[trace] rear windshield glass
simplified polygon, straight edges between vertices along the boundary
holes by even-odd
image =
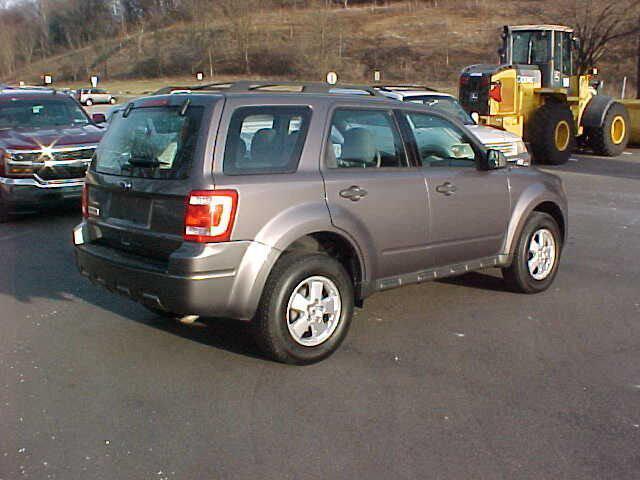
[[[223,170],[225,174],[236,175],[240,174],[285,173],[292,172],[296,170],[304,144],[310,118],[310,109],[306,107],[249,107],[239,109],[235,111],[231,120],[225,150]]]
[[[203,107],[192,106],[181,116],[179,107],[156,107],[132,109],[127,117],[123,117],[123,111],[115,112],[111,123],[96,152],[95,170],[100,173],[124,176],[164,179],[179,179],[187,177],[192,163],[203,114]]]
[[[75,101],[68,98],[41,99],[14,99],[0,103],[0,129],[29,128],[40,128],[62,126],[83,126],[89,124],[88,118]]]

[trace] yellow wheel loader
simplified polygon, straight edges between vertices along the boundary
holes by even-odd
[[[505,26],[502,34],[503,46],[499,51],[501,66],[473,65],[465,68],[460,76],[459,98],[462,105],[469,113],[477,114],[479,123],[503,129],[522,136],[530,146],[533,158],[537,163],[562,164],[568,160],[577,142],[589,147],[599,156],[619,156],[628,144],[630,131],[629,114],[624,106],[610,97],[598,94],[591,82],[596,68],[583,75],[578,74],[575,59],[575,52],[578,41],[569,27],[550,25],[526,25],[522,26]]]

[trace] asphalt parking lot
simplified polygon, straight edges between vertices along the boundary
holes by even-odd
[[[218,318],[187,326],[164,321],[128,300],[96,288],[75,271],[69,230],[79,221],[77,209],[20,219],[0,229],[0,479],[332,479],[640,479],[640,149],[616,159],[577,156],[565,166],[550,169],[564,178],[570,201],[570,234],[555,285],[543,295],[525,296],[506,292],[497,270],[375,294],[357,314],[345,345],[327,361],[308,367],[281,366],[260,357],[244,326]]]

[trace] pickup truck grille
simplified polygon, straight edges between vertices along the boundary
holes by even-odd
[[[96,146],[89,146],[85,147],[63,147],[46,151],[12,152],[13,159],[18,162],[32,165],[36,169],[35,173],[38,178],[44,181],[79,179],[84,177],[88,166],[96,150]]]
[[[45,181],[56,180],[63,180],[83,178],[85,176],[88,164],[83,166],[76,167],[62,166],[48,166],[40,169],[35,173],[40,179]]]
[[[91,147],[77,148],[66,148],[58,150],[53,149],[51,152],[46,154],[41,151],[31,151],[23,153],[12,153],[15,160],[22,162],[43,163],[47,161],[62,161],[85,160],[90,160],[95,152],[96,146]]]
[[[517,154],[516,147],[515,143],[509,142],[502,142],[498,143],[493,143],[487,144],[487,148],[495,149],[500,151],[506,156],[512,156]]]

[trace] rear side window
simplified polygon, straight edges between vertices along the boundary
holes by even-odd
[[[116,112],[111,123],[96,152],[95,169],[98,173],[111,174],[123,176],[164,179],[182,179],[187,177],[194,155],[203,114],[203,107],[190,106],[182,116],[178,107],[157,107],[133,109],[126,118],[121,111]]]
[[[290,173],[296,171],[307,134],[311,113],[309,107],[247,107],[236,110],[232,117],[226,141],[223,168],[224,173],[230,175],[270,173]]]

